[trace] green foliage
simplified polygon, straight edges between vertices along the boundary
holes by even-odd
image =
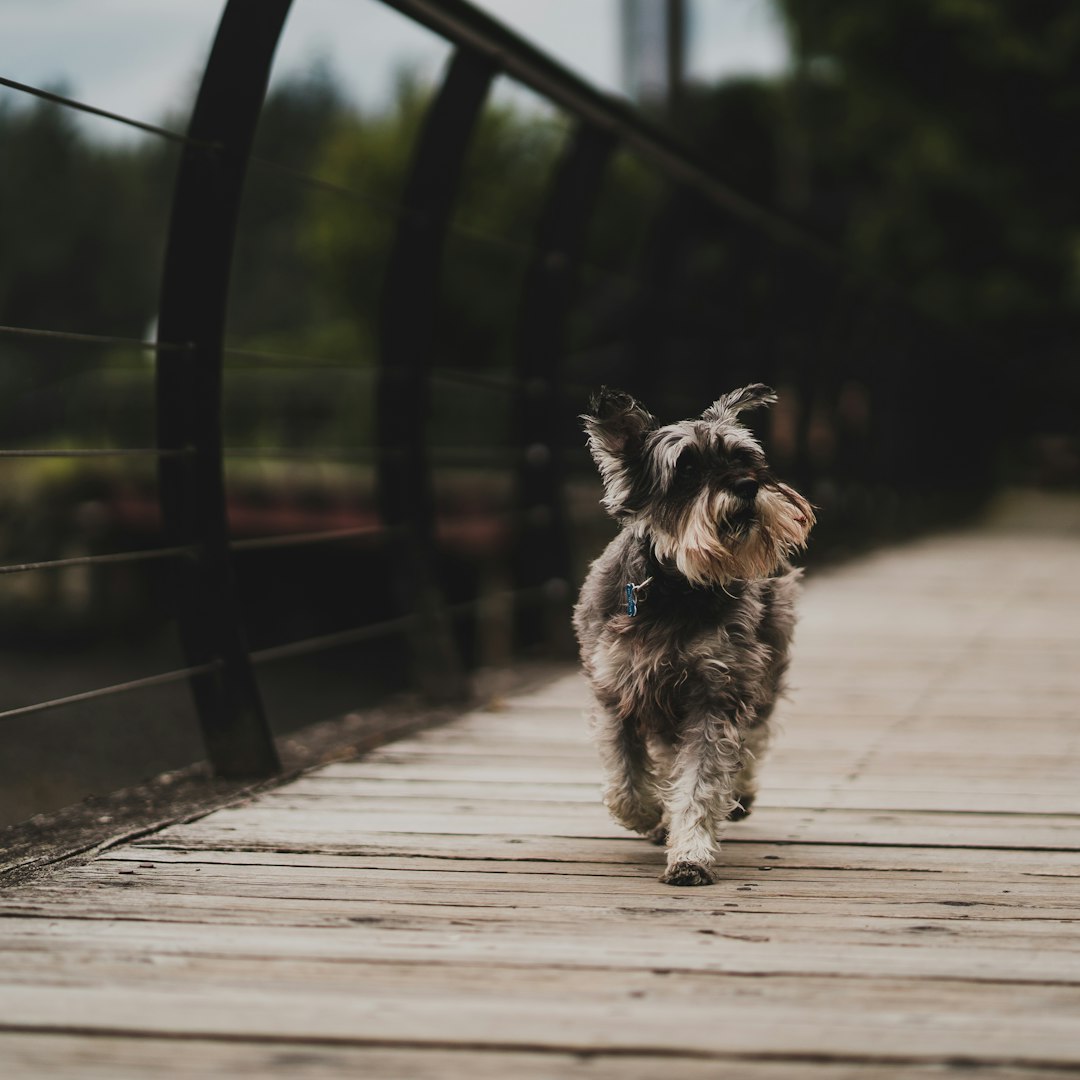
[[[781,5],[799,54],[800,74],[785,87],[793,122],[808,132],[808,221],[827,230],[864,265],[907,288],[920,304],[940,318],[962,325],[1015,334],[1077,313],[1075,248],[1080,231],[1073,133],[1080,122],[1080,8],[1066,0],[1035,4],[1014,0],[887,0],[870,4],[848,0],[783,0]]]
[[[543,191],[562,136],[551,124],[532,122],[504,104],[487,107],[476,129],[461,177],[443,280],[440,362],[489,368],[505,361],[506,334],[514,303],[514,288],[523,269]],[[356,342],[365,357],[373,355],[378,303],[389,253],[400,222],[414,212],[402,201],[411,153],[430,98],[428,91],[411,78],[402,77],[394,107],[379,116],[345,115],[322,148],[314,167],[315,174],[349,195],[314,193],[309,201],[303,246],[326,296],[339,310],[353,312]]]
[[[0,325],[144,339],[155,312],[168,204],[168,186],[160,181],[176,158],[173,148],[113,146],[92,141],[66,111],[41,101],[15,105],[9,94],[0,101],[0,143],[4,148],[4,167],[0,172]],[[146,356],[130,349],[117,354],[96,346],[5,336],[0,339],[0,440],[6,446],[139,445],[152,435],[152,401],[146,393],[153,370]],[[110,369],[125,368],[133,375],[117,395],[110,392]],[[126,387],[131,387],[142,413],[123,408]]]
[[[9,98],[0,101],[0,143],[4,148],[4,167],[0,172],[0,316],[4,323],[141,337],[156,299],[157,281],[147,270],[153,267],[161,250],[166,195],[150,186],[149,157],[144,151],[96,146],[77,128],[71,114],[43,101],[16,108]]]

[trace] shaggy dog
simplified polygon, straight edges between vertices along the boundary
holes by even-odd
[[[807,500],[773,476],[758,441],[737,419],[742,411],[776,401],[773,390],[755,383],[720,397],[700,417],[664,426],[628,394],[604,388],[592,401],[584,419],[589,447],[604,483],[603,505],[622,525],[621,531],[591,567],[573,615],[583,664],[597,701],[592,722],[605,776],[604,803],[618,822],[667,846],[667,867],[660,881],[672,885],[713,884],[721,826],[748,814],[756,791],[754,768],[767,743],[769,718],[782,687],[795,620],[795,603],[801,571],[791,568],[787,556],[804,546],[815,517]]]

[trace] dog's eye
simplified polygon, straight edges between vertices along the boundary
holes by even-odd
[[[748,449],[743,448],[739,448],[729,452],[727,456],[728,463],[733,466],[741,468],[748,468],[760,466],[763,462],[760,455]]]
[[[677,460],[675,467],[675,476],[677,481],[684,482],[696,479],[699,476],[701,464],[696,455],[688,453],[683,453]]]

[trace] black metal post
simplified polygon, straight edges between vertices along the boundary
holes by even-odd
[[[291,0],[229,0],[222,17],[189,125],[189,137],[203,146],[186,143],[179,164],[162,278],[158,335],[161,342],[189,342],[189,352],[159,352],[156,385],[158,435],[160,500],[169,545],[192,545],[198,554],[180,564],[177,594],[180,635],[190,666],[217,665],[190,680],[209,757],[220,776],[268,775],[280,767],[249,659],[230,559],[222,455],[221,386],[228,283],[244,178],[275,49]]]
[[[665,34],[667,81],[667,93],[666,108],[669,122],[678,122],[684,95],[686,39],[686,9],[685,0],[666,0],[665,23]]]
[[[625,387],[659,415],[676,403],[672,401],[668,340],[676,323],[676,308],[686,250],[696,224],[700,230],[700,200],[692,190],[677,185],[670,193],[650,224],[638,272],[639,284],[629,315],[632,329],[627,346],[628,372]],[[680,397],[690,388],[679,385]]]
[[[377,399],[378,464],[377,473],[380,510],[386,527],[404,529],[394,554],[399,610],[417,617],[411,643],[415,683],[431,701],[461,700],[466,694],[466,685],[438,582],[435,507],[430,463],[426,443],[430,365],[435,344],[435,328],[444,242],[468,145],[496,70],[493,61],[467,49],[457,50],[441,89],[429,108],[416,145],[403,197],[404,206],[385,278],[380,323],[381,350]]]
[[[555,648],[568,643],[569,621],[558,614],[564,613],[570,597],[573,568],[564,493],[562,457],[566,402],[562,384],[565,323],[573,303],[577,269],[583,252],[586,228],[616,142],[612,134],[580,123],[555,173],[539,221],[532,258],[525,279],[517,329],[517,432],[521,454],[518,479],[519,537],[515,554],[517,586],[523,589],[544,586],[551,589],[547,626],[538,628]],[[527,643],[539,636],[519,620],[520,637]]]

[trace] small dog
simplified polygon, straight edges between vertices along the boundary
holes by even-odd
[[[790,566],[787,556],[804,547],[815,517],[808,500],[772,476],[759,443],[737,419],[741,412],[777,401],[772,389],[755,383],[722,396],[698,418],[663,426],[628,394],[605,388],[590,401],[591,414],[583,415],[588,444],[604,483],[603,505],[622,525],[621,531],[590,568],[573,616],[584,666],[596,699],[593,727],[605,775],[604,803],[618,822],[667,846],[666,885],[712,885],[722,823],[748,815],[756,790],[754,767],[767,742],[769,718],[784,681],[801,572]]]

